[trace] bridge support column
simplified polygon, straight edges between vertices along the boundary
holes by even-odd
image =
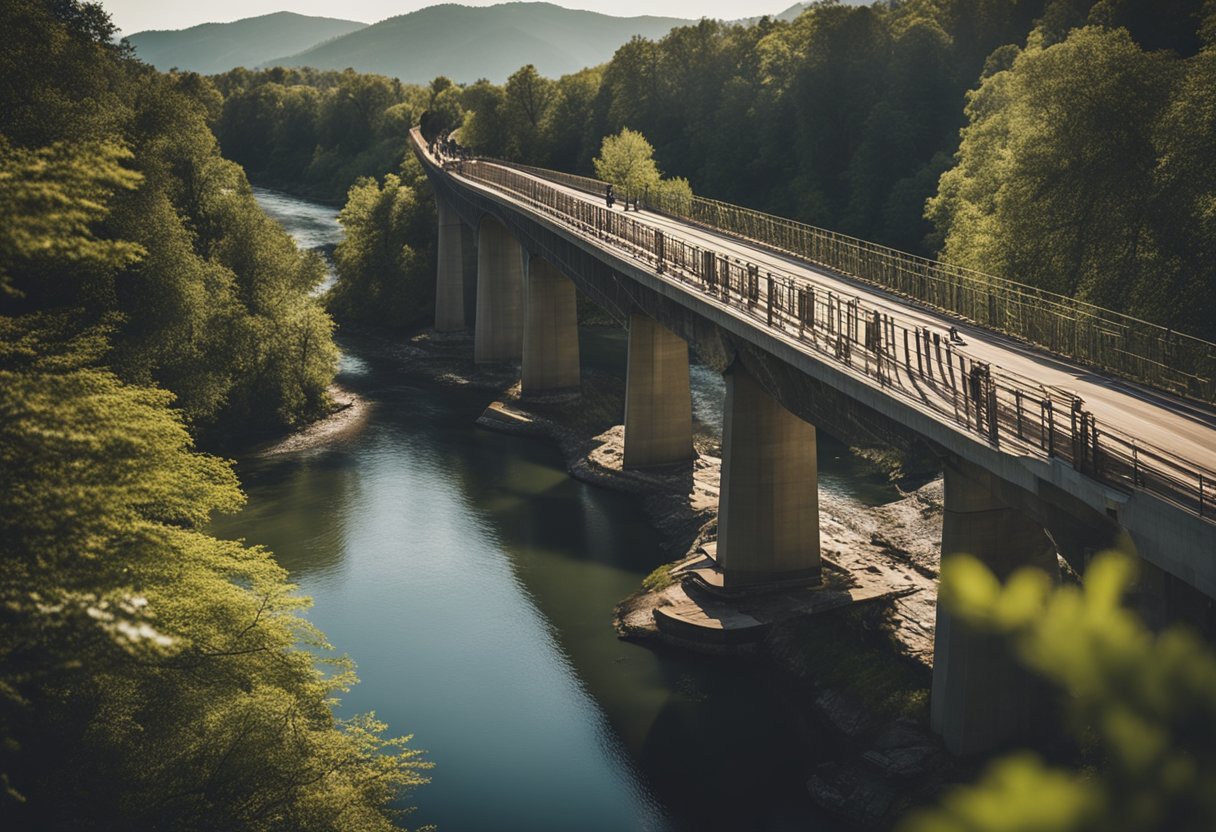
[[[931,697],[931,727],[942,736],[949,751],[964,756],[987,751],[1033,729],[1045,698],[1034,679],[1015,662],[1011,650],[1002,638],[973,630],[938,603],[936,619],[934,664]],[[1041,526],[999,498],[992,475],[979,467],[953,459],[945,465],[942,555],[965,553],[979,558],[1002,580],[1020,566],[1032,565],[1043,569],[1055,578],[1059,573],[1054,544]]]
[[[639,468],[657,466],[691,459],[694,455],[692,440],[692,409],[687,342],[644,314],[630,314],[624,428],[624,468]]]
[[[537,256],[528,256],[524,279],[526,307],[521,378],[521,391],[524,395],[577,388],[580,382],[579,347],[575,285],[547,261]]]
[[[717,559],[726,587],[797,578],[817,579],[820,572],[816,429],[784,408],[738,365],[727,371],[717,550]]]
[[[435,312],[435,329],[442,332],[462,330],[466,327],[463,287],[463,251],[465,227],[454,209],[442,198],[437,198],[438,228],[437,274]]]
[[[484,217],[480,223],[478,249],[477,301],[474,350],[475,363],[490,363],[516,361],[522,358],[524,321],[522,249],[506,227],[490,217]]]

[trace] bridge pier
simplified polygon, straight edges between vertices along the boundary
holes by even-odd
[[[818,579],[820,569],[816,428],[784,408],[739,365],[727,370],[717,550],[718,567],[722,570],[724,587],[800,578]]]
[[[435,312],[435,330],[443,332],[463,330],[466,326],[464,295],[463,255],[465,227],[454,209],[442,197],[437,197],[438,234],[437,269]]]
[[[692,441],[692,411],[687,342],[648,316],[637,312],[630,314],[625,404],[623,465],[627,468],[644,468],[688,460],[694,456]]]
[[[931,697],[931,727],[942,736],[949,751],[963,756],[987,751],[1034,729],[1044,699],[1034,679],[1015,661],[1009,646],[1002,637],[975,631],[938,603],[937,607],[934,664]],[[942,555],[965,553],[977,557],[1002,580],[1019,567],[1029,565],[1040,567],[1055,579],[1059,574],[1055,546],[1042,527],[999,497],[999,485],[994,475],[973,464],[952,458],[945,465]]]
[[[522,349],[521,391],[524,395],[578,388],[580,381],[579,344],[575,286],[573,282],[547,261],[537,256],[527,256],[524,278],[525,302],[525,320]]]
[[[481,219],[478,234],[477,308],[475,328],[474,357],[475,363],[494,363],[520,360],[522,356],[525,313],[523,295],[523,253],[521,247],[507,228],[489,215]]]

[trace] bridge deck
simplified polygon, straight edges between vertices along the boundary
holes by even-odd
[[[1105,441],[1128,458],[1121,477],[1131,483],[1132,445],[1137,446],[1142,466],[1159,464],[1165,477],[1177,479],[1177,489],[1196,495],[1174,501],[1210,517],[1216,508],[1216,410],[1107,376],[923,306],[874,286],[807,263],[744,240],[676,218],[646,211],[625,213],[629,220],[662,232],[669,247],[680,241],[759,268],[758,295],[751,304],[709,297],[725,311],[760,327],[766,327],[767,275],[770,271],[782,286],[789,280],[835,294],[837,300],[857,299],[868,316],[873,309],[890,318],[897,330],[927,328],[941,336],[944,349],[948,327],[955,325],[966,344],[952,346],[953,357],[988,363],[1006,379],[1016,379],[1016,388],[1033,395],[1023,404],[1028,424],[1040,420],[1039,396],[1055,399],[1055,426],[1068,430],[1069,410],[1061,404],[1076,395],[1093,415]],[[957,422],[960,396],[952,367],[948,384],[940,369],[927,380],[908,359],[902,341],[892,337],[883,372],[876,372],[876,378],[941,416],[953,411]],[[480,160],[463,174],[449,170],[464,186],[477,189],[547,219],[566,220],[588,242],[619,255],[623,249],[653,271],[655,260],[636,248],[609,239],[569,217],[563,217],[526,195],[485,181],[487,169],[500,167]],[[833,345],[813,328],[791,327],[789,312],[767,328],[804,352],[821,358]],[[605,209],[604,198],[516,169],[501,167],[503,171],[539,183],[591,208]],[[1027,435],[1025,443],[1002,436],[1002,449],[1043,456],[1043,433]],[[670,269],[662,277],[673,286],[705,300],[706,292],[690,284],[689,274],[680,275]],[[1004,388],[998,410],[1012,409],[1012,388]],[[869,364],[871,356],[854,355],[849,366]],[[611,210],[620,215],[624,208],[619,204]]]

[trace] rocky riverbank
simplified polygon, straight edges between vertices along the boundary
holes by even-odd
[[[840,752],[807,775],[807,788],[814,800],[858,828],[879,828],[962,772],[928,730],[928,690],[930,685],[942,498],[940,478],[876,508],[822,490],[820,497],[821,548],[825,558],[841,570],[899,589],[894,598],[773,625],[761,640],[745,648],[752,656],[782,669],[810,717],[830,727]],[[622,470],[624,382],[608,374],[585,369],[579,394],[521,399],[516,366],[475,366],[470,335],[423,332],[389,338],[372,332],[344,333],[343,340],[358,341],[360,352],[389,356],[407,373],[421,375],[442,384],[485,389],[493,401],[477,422],[490,429],[548,439],[558,446],[573,477],[635,495],[660,535],[665,554],[675,563],[715,540],[720,462],[716,437],[702,429],[695,440],[699,456],[688,463],[648,472]],[[621,637],[668,640],[654,625],[654,606],[663,604],[670,564],[655,571],[641,590],[618,606],[615,624]]]

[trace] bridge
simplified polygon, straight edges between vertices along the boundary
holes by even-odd
[[[1183,617],[1210,627],[1216,588],[1216,413],[1213,409],[1216,347],[1111,312],[711,200],[607,206],[601,181],[490,160],[446,158],[414,129],[410,141],[436,193],[439,223],[435,326],[440,332],[473,328],[476,362],[520,362],[523,396],[578,389],[579,371],[576,295],[581,292],[628,326],[624,462],[627,467],[662,466],[693,458],[688,349],[726,376],[717,561],[724,589],[813,581],[820,573],[815,426],[851,442],[882,443],[902,449],[925,443],[941,457],[945,475],[942,553],[970,552],[1002,576],[1027,563],[1058,575],[1057,552],[1080,572],[1093,552],[1115,545],[1134,550],[1142,562],[1141,608],[1152,623]],[[938,606],[930,722],[956,754],[987,750],[1028,727],[1036,712],[1016,665],[983,634],[970,631]]]

